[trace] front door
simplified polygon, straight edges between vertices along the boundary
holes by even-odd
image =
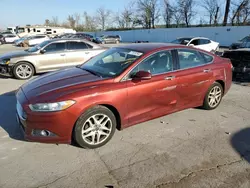
[[[43,49],[44,51],[44,53],[42,53],[36,56],[38,65],[37,64],[38,70],[39,72],[43,72],[56,70],[64,67],[65,61],[65,43],[63,42],[56,42],[48,45]]]
[[[189,49],[179,49],[177,50],[179,62],[179,69],[175,74],[177,82],[177,91],[179,100],[178,107],[179,108],[194,106],[198,104],[202,103],[204,94],[206,93],[208,89],[211,84],[212,76],[213,78],[212,66],[206,62],[206,60],[202,55],[201,53],[195,50]]]
[[[128,111],[127,116],[129,121],[129,125],[134,124],[141,122],[161,116],[171,112],[175,110],[177,102],[176,87],[177,83],[172,73],[173,67],[173,60],[171,51],[160,51],[150,56],[137,65],[130,73],[127,78],[128,98],[126,102]],[[137,72],[141,70],[148,71],[152,74],[152,78],[148,80],[141,80],[139,81],[132,79],[133,75]]]

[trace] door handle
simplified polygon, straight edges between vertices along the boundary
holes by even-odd
[[[176,77],[174,76],[169,76],[165,77],[165,80],[172,80]]]
[[[91,52],[85,52],[85,54],[89,54]]]
[[[60,54],[61,56],[65,56],[65,54]]]
[[[203,71],[204,73],[208,73],[212,70],[210,69],[204,69]]]

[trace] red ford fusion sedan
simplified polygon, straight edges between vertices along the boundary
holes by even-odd
[[[88,148],[97,148],[107,143],[113,135],[116,129],[120,130],[136,124],[175,112],[189,108],[202,106],[205,109],[210,110],[215,109],[220,103],[223,97],[230,88],[232,80],[232,66],[230,60],[222,58],[210,53],[190,47],[172,44],[150,43],[134,44],[118,47],[111,48],[89,60],[83,65],[46,74],[30,81],[23,85],[16,93],[17,103],[16,107],[17,111],[17,119],[24,131],[26,140],[48,143],[71,143],[73,138],[81,147]]]

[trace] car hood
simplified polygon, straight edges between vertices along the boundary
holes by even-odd
[[[27,51],[15,51],[17,52],[8,53],[1,56],[0,55],[0,60],[9,59],[17,57],[21,57],[33,54]]]
[[[61,96],[78,90],[84,88],[84,84],[91,82],[102,80],[103,78],[99,77],[79,68],[73,67],[75,68],[70,68],[57,71],[50,73],[45,74],[28,82],[21,87],[25,95],[29,101],[31,103],[44,102],[48,102],[56,100]]]

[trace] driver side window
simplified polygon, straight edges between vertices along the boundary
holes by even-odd
[[[65,49],[65,43],[54,43],[50,44],[43,49],[46,50],[46,53],[55,52],[64,51]]]
[[[156,75],[165,73],[169,72],[173,70],[173,60],[172,56],[171,51],[162,51],[154,54],[144,60],[140,63],[130,72],[129,77],[130,78],[132,78],[134,74],[135,74],[140,71],[145,71],[149,72],[153,75]]]
[[[193,40],[189,43],[191,44],[195,45],[193,46],[199,45],[199,40],[197,39]]]

